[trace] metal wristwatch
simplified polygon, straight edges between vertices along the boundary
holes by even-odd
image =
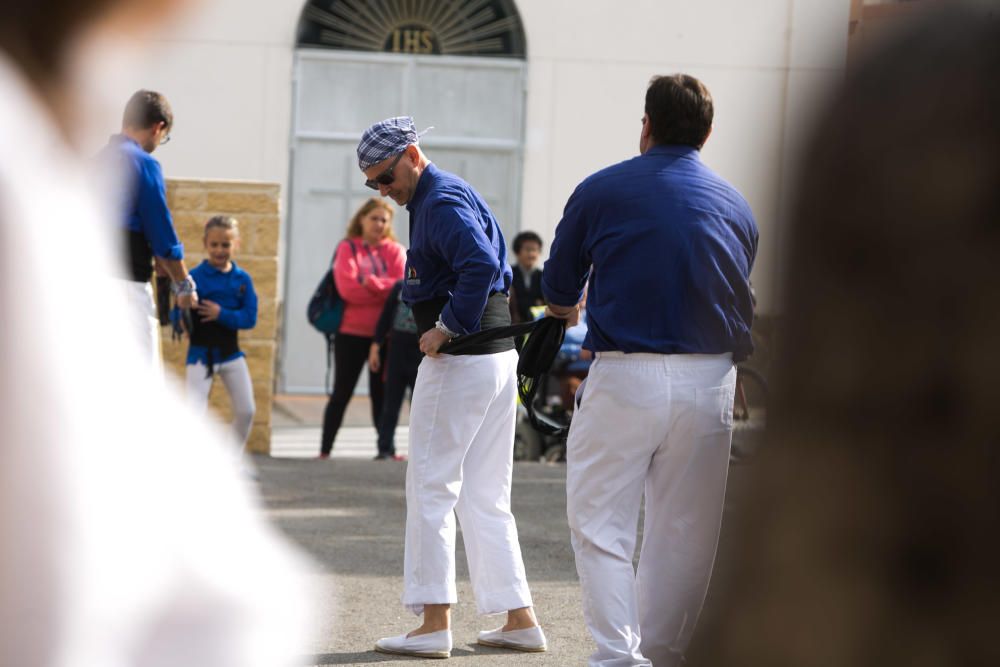
[[[450,339],[457,337],[458,335],[457,333],[453,332],[443,323],[441,319],[438,319],[435,323],[435,329],[443,333]]]
[[[185,296],[190,295],[196,292],[196,283],[190,275],[187,275],[183,280],[172,282],[171,287],[171,292],[176,296]]]

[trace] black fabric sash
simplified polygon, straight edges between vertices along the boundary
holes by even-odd
[[[153,251],[144,234],[140,232],[125,230],[126,236],[126,249],[128,254],[126,263],[128,279],[139,282],[149,282],[153,272]]]
[[[513,336],[502,332],[510,325],[510,315],[507,297],[503,293],[493,292],[488,298],[481,320],[482,331],[457,337],[440,349],[442,353],[454,355],[478,355],[499,353],[514,349]],[[414,304],[412,309],[419,336],[433,328],[450,297],[444,296]],[[456,346],[455,341],[466,341]],[[487,332],[496,332],[489,335],[481,335]]]
[[[204,322],[197,312],[192,312],[192,329],[190,333],[190,339],[191,345],[207,348],[207,363],[208,367],[206,377],[211,377],[214,372],[215,364],[240,352],[237,330],[228,328],[215,321]]]
[[[456,347],[460,351],[467,346],[474,348],[480,347],[490,341],[528,334],[528,338],[521,349],[517,369],[518,392],[522,404],[526,409],[532,426],[541,433],[558,437],[568,432],[568,424],[557,423],[543,414],[537,413],[534,403],[540,380],[550,370],[562,344],[565,332],[566,321],[548,316],[531,322],[493,328],[454,338],[443,346],[440,351],[449,354],[455,354]]]

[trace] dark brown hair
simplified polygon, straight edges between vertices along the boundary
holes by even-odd
[[[683,74],[666,75],[652,78],[646,93],[645,110],[651,124],[651,134],[656,144],[664,144],[685,145],[700,148],[705,142],[713,125],[714,109],[711,95],[705,86],[696,78]]]
[[[524,243],[529,243],[533,242],[537,244],[540,250],[543,246],[543,242],[541,237],[536,233],[532,231],[523,231],[515,236],[512,243],[512,247],[515,255],[519,253]]]

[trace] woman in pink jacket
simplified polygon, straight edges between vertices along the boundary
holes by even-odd
[[[372,197],[356,212],[348,226],[346,238],[340,244],[335,254],[333,270],[337,290],[345,302],[343,318],[334,341],[334,388],[325,410],[320,458],[328,458],[348,404],[362,369],[366,364],[376,324],[384,304],[394,284],[404,276],[405,250],[397,241],[392,229],[393,210],[386,200]],[[380,374],[369,372],[369,384],[373,424],[377,424],[381,412],[383,389]]]

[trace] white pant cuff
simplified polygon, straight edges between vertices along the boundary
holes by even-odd
[[[486,593],[477,593],[477,612],[481,615],[488,615],[504,613],[510,610],[533,606],[530,592],[524,588],[514,588]]]
[[[457,600],[457,590],[454,586],[442,585],[432,585],[419,587],[407,587],[401,599],[404,606],[415,615],[421,615],[425,604],[455,604]]]

